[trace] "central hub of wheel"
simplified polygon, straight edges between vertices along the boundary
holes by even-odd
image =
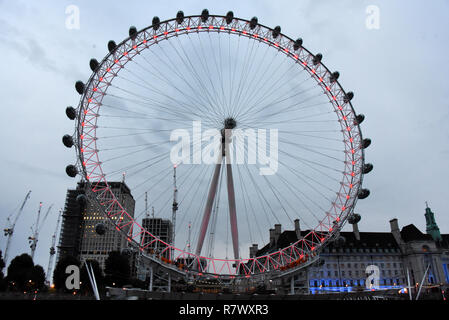
[[[225,155],[225,151],[226,147],[225,146],[227,141],[229,144],[230,138],[231,140],[232,131],[237,125],[237,123],[235,119],[231,117],[229,117],[224,120],[224,127],[225,128],[221,129],[222,141],[222,152],[224,157]]]
[[[231,130],[235,128],[237,124],[236,120],[234,118],[230,117],[224,120],[224,129],[231,129]]]

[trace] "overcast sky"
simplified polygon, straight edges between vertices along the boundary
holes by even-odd
[[[372,139],[372,145],[366,150],[366,161],[374,164],[374,171],[364,178],[364,187],[371,189],[371,197],[358,202],[356,209],[362,216],[360,231],[389,231],[389,219],[398,218],[400,226],[413,223],[425,233],[424,209],[426,200],[434,212],[441,231],[449,233],[449,176],[447,168],[449,163],[449,91],[445,85],[449,72],[449,55],[447,42],[449,34],[449,3],[445,1],[301,1],[186,1],[72,1],[34,1],[0,0],[0,72],[2,135],[0,198],[0,223],[5,226],[7,216],[19,206],[28,190],[33,191],[16,228],[10,258],[29,250],[27,240],[41,200],[44,204],[44,212],[52,202],[55,207],[41,232],[35,262],[47,268],[49,249],[58,209],[64,206],[66,190],[75,187],[76,181],[66,176],[65,165],[75,162],[75,152],[64,147],[61,142],[62,135],[74,132],[74,123],[65,116],[65,106],[78,104],[79,96],[73,87],[76,80],[86,81],[90,74],[88,62],[93,56],[99,60],[107,53],[106,44],[111,38],[119,42],[125,38],[131,25],[141,29],[151,24],[152,17],[157,15],[163,20],[174,17],[179,9],[187,15],[198,14],[206,7],[211,14],[224,14],[231,9],[237,17],[248,19],[256,15],[260,23],[273,27],[280,24],[283,33],[292,38],[302,37],[306,48],[314,53],[323,52],[323,61],[330,69],[340,71],[340,82],[346,90],[355,92],[353,106],[367,117],[361,128],[364,136]],[[66,6],[76,4],[80,10],[80,30],[66,29]],[[379,8],[379,29],[368,29],[366,7],[373,4]],[[6,237],[1,235],[0,249],[5,249]]]

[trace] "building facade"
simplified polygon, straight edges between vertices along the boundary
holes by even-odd
[[[166,219],[152,217],[152,218],[147,217],[142,220],[142,227],[150,233],[165,243],[170,244],[172,239],[173,225],[171,221]],[[165,250],[166,251],[161,255],[169,259],[169,253],[166,249],[166,246],[161,246],[161,244],[158,240],[154,242],[145,248],[146,252],[153,254],[158,254]],[[141,240],[141,243],[148,243],[152,241],[152,238],[146,233],[141,236],[145,238]]]
[[[79,252],[82,228],[82,224],[83,218],[82,213],[82,209],[76,199],[78,195],[84,193],[84,184],[79,183],[76,189],[67,191],[64,209],[62,215],[60,234],[59,241],[57,248],[57,261],[66,256],[79,257]]]
[[[67,195],[66,206],[64,210],[59,247],[60,253],[58,260],[63,256],[68,254],[78,258],[82,264],[87,260],[96,260],[103,270],[105,266],[105,261],[111,251],[122,251],[128,248],[128,242],[126,238],[122,233],[117,231],[104,215],[93,203],[88,202],[83,209],[76,200],[77,195],[85,193],[85,184],[81,181],[77,186],[76,190],[68,190]],[[128,187],[124,182],[108,182],[109,186],[117,199],[122,203],[130,216],[134,216],[135,201]],[[100,235],[96,231],[96,226],[103,225],[105,233]],[[111,219],[121,219],[118,216]],[[124,232],[128,231],[125,226]]]
[[[320,258],[318,262],[299,270],[287,279],[279,279],[275,285],[282,291],[292,293],[345,292],[366,290],[367,288],[378,289],[405,288],[410,283],[411,287],[416,288],[422,283],[426,286],[438,285],[447,287],[449,283],[449,235],[440,233],[433,212],[427,207],[425,211],[426,225],[426,235],[412,224],[399,228],[398,219],[390,220],[390,232],[359,232],[357,223],[353,223],[353,232],[341,232],[334,242],[330,242],[320,253]],[[270,232],[270,242],[259,250],[256,244],[249,248],[251,257],[265,255],[285,247],[295,242],[309,231],[302,231],[299,227],[299,220],[295,220],[295,230],[281,230],[281,225],[276,225]]]

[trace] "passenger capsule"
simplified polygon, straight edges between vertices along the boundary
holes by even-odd
[[[81,81],[77,81],[75,84],[75,88],[77,92],[81,95],[84,93],[85,87],[84,83]]]
[[[362,171],[364,175],[365,174],[366,174],[372,171],[373,169],[373,164],[370,163],[364,164]]]
[[[295,51],[299,50],[302,47],[303,41],[301,38],[299,38],[294,42],[294,46],[293,46]]]
[[[281,27],[280,26],[276,26],[273,31],[272,33],[273,37],[273,38],[277,38],[279,35],[281,31]]]
[[[354,125],[358,125],[362,123],[364,121],[365,117],[363,114],[360,114],[356,116],[354,120]]]
[[[226,15],[226,23],[229,24],[233,21],[234,17],[234,15],[232,11],[229,11]]]
[[[76,197],[76,201],[81,208],[84,209],[87,204],[87,198],[85,194],[80,194]]]
[[[371,139],[367,138],[363,140],[362,143],[362,148],[365,149],[371,145]]]
[[[318,55],[317,53],[313,59],[313,64],[316,65],[320,63],[322,59],[322,57],[323,57],[321,53],[318,53]]]
[[[206,9],[204,9],[201,14],[201,19],[204,24],[209,18],[209,11]]]
[[[108,51],[112,54],[115,50],[117,46],[115,42],[116,41],[110,40],[108,43]]]
[[[99,235],[104,235],[106,232],[106,228],[104,224],[102,223],[100,223],[95,226],[95,232]]]
[[[348,218],[348,222],[351,224],[355,224],[359,222],[361,220],[361,216],[359,214],[355,213]]]
[[[135,40],[137,36],[137,30],[135,26],[131,26],[129,29],[129,35],[132,40]]]
[[[250,29],[254,29],[257,25],[258,23],[258,19],[257,17],[253,17],[250,22]]]
[[[366,198],[370,195],[370,191],[367,189],[361,189],[358,195],[359,200],[360,199],[364,199]]]
[[[76,110],[72,107],[70,106],[66,108],[66,113],[67,117],[71,120],[74,120],[76,117]]]
[[[99,62],[95,59],[94,58],[90,60],[89,64],[92,71],[95,72],[97,69],[99,65]]]
[[[338,71],[333,72],[330,76],[330,78],[329,78],[331,83],[333,83],[337,81],[339,77],[339,75],[340,75]]]
[[[159,17],[155,16],[154,18],[153,16],[152,25],[152,26],[154,30],[158,30],[160,26],[160,21]]]
[[[74,178],[78,173],[78,172],[77,168],[73,165],[68,165],[66,168],[66,172],[68,176]]]
[[[62,141],[64,145],[68,148],[71,148],[74,144],[72,137],[73,136],[71,136],[67,134],[63,136]]]
[[[176,20],[178,24],[181,24],[184,20],[184,15],[183,11],[178,11],[176,16]]]
[[[344,97],[344,102],[347,103],[353,99],[354,95],[354,93],[352,92],[348,92]]]

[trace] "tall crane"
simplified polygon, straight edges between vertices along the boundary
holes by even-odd
[[[53,267],[54,260],[54,256],[56,252],[55,248],[56,244],[56,240],[60,222],[62,214],[62,209],[60,209],[57,221],[56,226],[54,233],[52,237],[52,243],[50,249],[50,254],[47,272],[47,282],[50,283],[51,276],[51,272]]]
[[[27,201],[30,197],[31,191],[29,191],[26,195],[17,213],[14,218],[12,223],[11,224],[11,219],[12,219],[15,212],[10,215],[7,219],[8,223],[8,227],[4,229],[4,235],[8,237],[4,254],[4,258],[5,266],[7,265],[8,253],[13,233],[14,233],[14,229],[17,222],[23,211],[25,205]]]
[[[40,218],[42,206],[42,202],[40,202],[39,207],[37,219],[35,224],[32,228],[33,235],[29,237],[28,238],[30,244],[31,252],[31,256],[34,260],[34,256],[38,240],[39,234],[40,229],[45,222],[53,206],[53,204],[48,208],[46,213],[41,223]]]

